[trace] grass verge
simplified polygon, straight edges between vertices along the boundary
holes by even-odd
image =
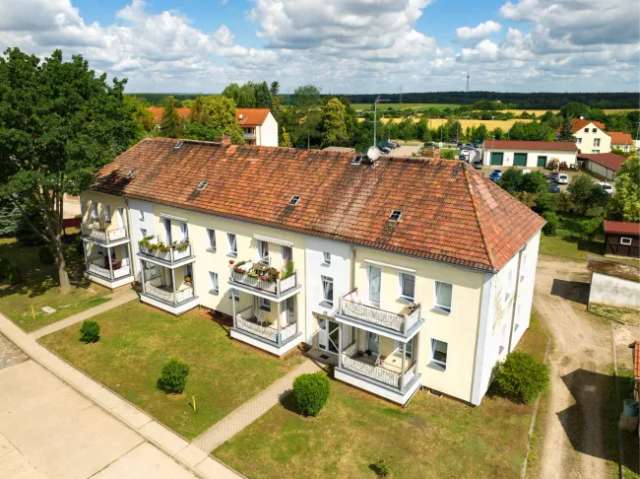
[[[185,437],[193,438],[280,377],[301,361],[298,355],[282,360],[228,338],[228,329],[213,320],[205,310],[195,310],[177,317],[134,301],[92,318],[100,324],[101,338],[98,343],[87,345],[79,341],[79,324],[40,339],[42,344],[95,379],[101,382]],[[168,395],[157,389],[156,384],[163,366],[171,358],[177,358],[190,366],[185,392],[179,395]],[[192,410],[190,403],[194,395],[196,399],[197,413]]]

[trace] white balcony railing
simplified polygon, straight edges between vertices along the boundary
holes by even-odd
[[[416,364],[414,364],[406,370],[404,374],[389,370],[382,366],[378,366],[355,359],[343,353],[341,358],[342,362],[342,368],[352,371],[375,381],[400,390],[406,385],[410,383],[415,376],[416,372]]]
[[[97,225],[86,225],[82,227],[83,235],[88,238],[97,241],[104,243],[108,243],[128,238],[126,228],[122,227],[112,228],[102,228]]]
[[[194,292],[192,287],[183,288],[177,291],[171,291],[154,285],[149,281],[145,282],[144,293],[153,298],[169,304],[176,305],[185,302],[194,297]]]
[[[288,324],[287,326],[281,327],[279,336],[277,327],[270,325],[262,325],[255,322],[254,307],[249,307],[236,314],[236,321],[235,325],[237,329],[244,330],[274,343],[282,344],[292,337],[296,335],[297,331],[297,324],[295,323]]]
[[[127,276],[131,274],[131,270],[129,265],[124,263],[119,267],[110,271],[109,269],[94,263],[89,263],[88,268],[88,272],[111,280],[118,279]]]
[[[278,296],[297,286],[297,276],[296,272],[285,278],[271,281],[250,275],[248,271],[238,271],[232,268],[230,278],[231,282],[269,293]]]
[[[187,243],[186,248],[179,249],[175,246],[169,246],[165,249],[161,249],[156,247],[143,245],[141,243],[140,248],[140,252],[144,255],[159,259],[168,263],[174,263],[183,259],[191,257],[191,245]]]
[[[404,333],[408,332],[420,319],[420,305],[418,304],[405,306],[404,311],[396,313],[366,304],[359,299],[355,290],[340,298],[339,311],[341,315],[350,317],[370,323],[373,325],[399,332]]]

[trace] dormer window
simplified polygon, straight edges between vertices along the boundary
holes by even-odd
[[[363,160],[363,155],[356,155],[351,162],[352,165],[361,165]]]
[[[292,206],[296,206],[298,204],[300,200],[300,196],[298,195],[293,195],[290,199],[288,204]]]
[[[203,191],[206,187],[208,185],[208,181],[207,180],[203,180],[198,183],[197,188],[196,186],[197,191]]]
[[[183,146],[184,142],[180,140],[176,142],[174,146],[174,149],[179,149]]]
[[[400,210],[393,210],[390,215],[389,218],[390,221],[398,222],[400,220],[402,213],[402,211]]]

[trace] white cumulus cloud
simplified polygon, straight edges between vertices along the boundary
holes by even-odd
[[[501,26],[499,23],[491,20],[481,23],[474,27],[470,27],[466,26],[457,28],[456,31],[456,35],[459,39],[464,40],[481,39],[489,36],[501,30]]]

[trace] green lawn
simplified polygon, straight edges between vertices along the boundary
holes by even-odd
[[[581,218],[568,215],[558,214],[560,221],[556,236],[548,236],[542,233],[540,245],[540,254],[555,256],[577,261],[586,261],[589,256],[598,256],[604,254],[604,240],[596,235],[593,240],[582,239],[576,230],[576,224]]]
[[[0,257],[5,257],[18,267],[22,276],[22,282],[13,286],[0,283],[0,311],[26,331],[32,331],[76,313],[107,301],[111,295],[108,289],[90,282],[83,277],[83,264],[81,254],[72,247],[67,248],[70,278],[73,286],[71,291],[62,295],[58,286],[57,273],[55,265],[43,265],[38,258],[39,247],[24,246],[18,243],[12,238],[0,238]],[[45,305],[56,309],[56,313],[46,314],[41,310]]]
[[[41,339],[42,344],[97,380],[103,383],[187,438],[193,438],[280,377],[301,361],[299,354],[283,360],[261,352],[228,337],[228,328],[212,320],[210,315],[202,310],[195,310],[177,317],[135,301],[95,317],[101,328],[101,340],[96,344],[86,345],[78,341],[80,325],[75,325]],[[184,395],[168,395],[157,389],[156,382],[163,366],[172,357],[188,363],[190,370]],[[198,413],[193,412],[189,404],[195,394]]]
[[[319,478],[332,477],[351,478],[376,477],[369,465],[382,459],[389,466],[391,478],[465,477],[476,478],[517,477],[526,451],[527,436],[532,410],[531,406],[517,405],[500,398],[486,397],[481,406],[474,408],[452,399],[439,398],[422,391],[418,392],[406,409],[399,407],[337,381],[332,381],[330,399],[318,418],[304,418],[295,413],[289,397],[231,440],[214,451],[215,456],[250,478],[269,478],[292,477]],[[536,321],[520,347],[542,358],[546,343],[546,337]]]

